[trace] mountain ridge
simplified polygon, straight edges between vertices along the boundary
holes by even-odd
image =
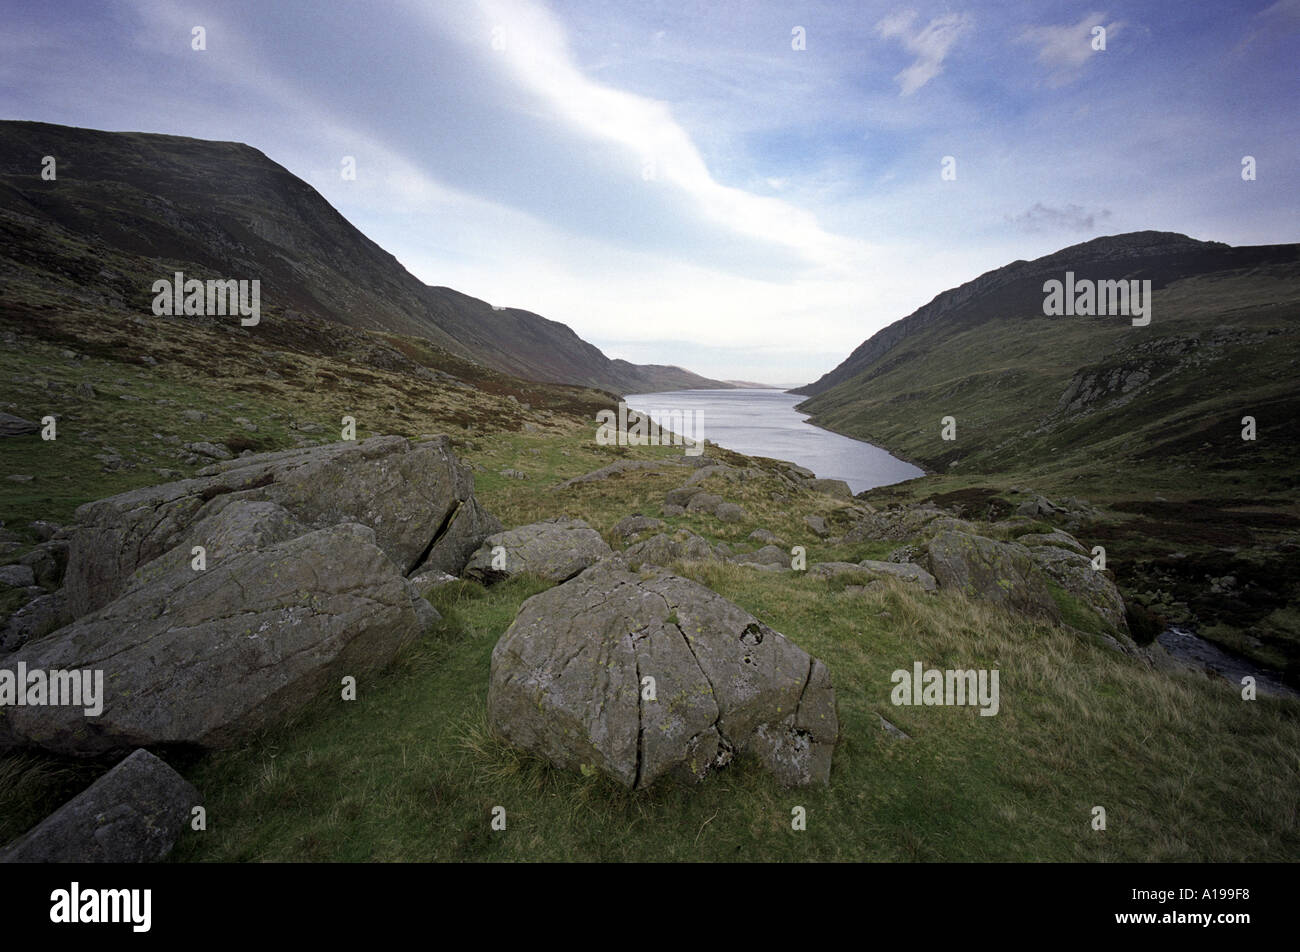
[[[1231,246],[1221,242],[1197,240],[1176,232],[1140,231],[1089,239],[1032,260],[1018,259],[936,295],[932,300],[863,341],[843,362],[813,382],[787,391],[807,397],[816,396],[847,380],[891,350],[906,337],[982,297],[1017,283],[1024,283],[1028,292],[1018,295],[1018,306],[1032,308],[1042,306],[1041,284],[1036,288],[1027,287],[1042,277],[1057,276],[1064,270],[1073,270],[1080,276],[1096,277],[1094,270],[1106,271],[1113,263],[1143,259],[1138,270],[1169,269],[1151,286],[1155,291],[1184,274],[1190,274],[1209,257],[1223,257],[1226,262],[1234,253],[1257,249],[1286,249],[1291,245]],[[1139,277],[1143,275],[1106,273],[1100,277]],[[1242,254],[1242,265],[1250,256]]]
[[[595,387],[616,392],[731,386],[678,368],[658,368],[612,359],[564,324],[520,308],[495,309],[486,302],[450,288],[425,284],[405,270],[398,259],[356,228],[313,187],[251,145],[141,132],[110,132],[37,122],[0,120],[0,233],[5,239],[8,272],[34,267],[56,281],[79,269],[67,256],[59,235],[84,237],[109,251],[153,262],[162,276],[174,269],[199,277],[259,277],[265,305],[297,310],[356,328],[423,337],[452,354],[523,379]],[[118,279],[115,290],[123,303],[148,307],[148,288]],[[56,178],[50,182],[41,178],[43,156],[55,156]]]

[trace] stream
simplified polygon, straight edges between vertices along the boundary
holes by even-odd
[[[1227,651],[1190,631],[1177,627],[1170,627],[1157,637],[1158,643],[1175,659],[1187,665],[1201,670],[1214,672],[1240,689],[1242,677],[1249,676],[1255,677],[1258,692],[1283,697],[1300,698],[1300,693],[1284,684],[1277,673],[1261,669],[1251,660]]]

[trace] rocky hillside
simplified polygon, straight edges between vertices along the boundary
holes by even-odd
[[[29,303],[61,288],[89,302],[136,314],[150,310],[152,281],[182,270],[187,277],[260,279],[263,307],[295,311],[358,328],[422,337],[452,354],[520,378],[590,386],[622,393],[701,387],[730,387],[675,367],[643,366],[611,359],[563,324],[517,308],[500,309],[449,288],[425,286],[389,254],[351,225],[309,185],[249,145],[140,133],[115,133],[32,122],[0,121],[0,269],[5,281],[3,304]],[[56,158],[56,180],[46,182],[40,174],[44,156]]]
[[[1294,502],[1300,453],[1300,244],[1233,248],[1166,233],[1145,232],[1096,239],[1030,262],[1016,262],[938,296],[934,301],[865,341],[839,368],[800,391],[811,396],[799,406],[820,425],[879,444],[935,474],[907,489],[882,490],[871,497],[952,498],[982,510],[1020,485],[1085,497],[1110,511],[1088,531],[1092,543],[1106,545],[1123,592],[1168,623],[1193,627],[1225,646],[1300,679],[1300,628],[1292,608],[1300,594],[1300,514]],[[1150,325],[1135,327],[1129,317],[1044,316],[1044,283],[1070,271],[1079,279],[1151,280]],[[945,440],[943,420],[954,422]]]
[[[1124,460],[1222,471],[1245,468],[1294,486],[1295,367],[1300,356],[1300,244],[1235,248],[1163,233],[1146,232],[1093,240],[1031,262],[1016,262],[948,292],[864,342],[835,370],[798,392],[811,396],[799,406],[819,425],[879,443],[932,471],[996,472]],[[1043,315],[1044,281],[1062,278],[1070,270],[1078,280],[1150,280],[1153,294],[1151,324],[1137,328],[1128,317],[1050,317]],[[1243,446],[1240,416],[1255,415],[1261,438]],[[957,439],[943,440],[940,419],[955,417]]]

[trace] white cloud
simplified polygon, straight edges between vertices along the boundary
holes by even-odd
[[[627,149],[629,179],[640,178],[647,163],[653,163],[656,182],[683,190],[704,217],[741,235],[786,247],[817,267],[846,271],[857,267],[872,249],[863,242],[826,232],[809,210],[772,197],[761,196],[719,183],[711,174],[694,142],[673,116],[668,104],[597,83],[583,75],[571,56],[563,29],[546,7],[532,0],[477,0],[486,22],[500,25],[506,38],[506,48],[499,53],[498,61],[557,117],[588,137]]]
[[[882,19],[876,26],[877,34],[886,39],[899,39],[905,50],[917,57],[913,63],[893,78],[900,84],[900,96],[908,96],[925,85],[942,71],[942,64],[954,44],[973,24],[972,18],[965,14],[947,14],[933,19],[923,28],[915,30],[911,27],[917,16],[915,11],[899,11]]]
[[[1104,26],[1108,45],[1124,25],[1121,21],[1103,22],[1107,16],[1103,13],[1089,13],[1076,23],[1050,26],[1028,26],[1018,37],[1018,41],[1038,47],[1037,60],[1055,70],[1058,79],[1067,78],[1090,60],[1098,51],[1093,49],[1093,28]]]

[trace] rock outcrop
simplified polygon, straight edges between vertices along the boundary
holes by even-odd
[[[929,541],[925,548],[925,558],[929,570],[942,588],[959,590],[969,596],[1003,605],[1022,613],[1055,622],[1060,621],[1060,611],[1047,585],[1044,574],[1026,547],[1015,543],[1006,543],[963,532],[943,531]]]
[[[1090,558],[1070,548],[1048,545],[1037,545],[1029,549],[1032,559],[1071,595],[1083,602],[1086,607],[1098,615],[1113,629],[1127,640],[1129,635],[1126,607],[1122,597],[1112,580],[1103,572],[1094,569]]]
[[[134,571],[182,543],[207,546],[209,540],[196,530],[231,504],[253,500],[280,506],[303,530],[356,522],[374,530],[376,543],[403,575],[436,569],[457,573],[485,535],[501,526],[481,509],[473,495],[472,474],[456,460],[445,437],[415,444],[394,435],[360,441],[250,456],[206,467],[195,478],[131,491],[82,506],[77,512],[77,527],[72,531],[66,578],[69,611],[73,619],[105,606],[123,592]]]

